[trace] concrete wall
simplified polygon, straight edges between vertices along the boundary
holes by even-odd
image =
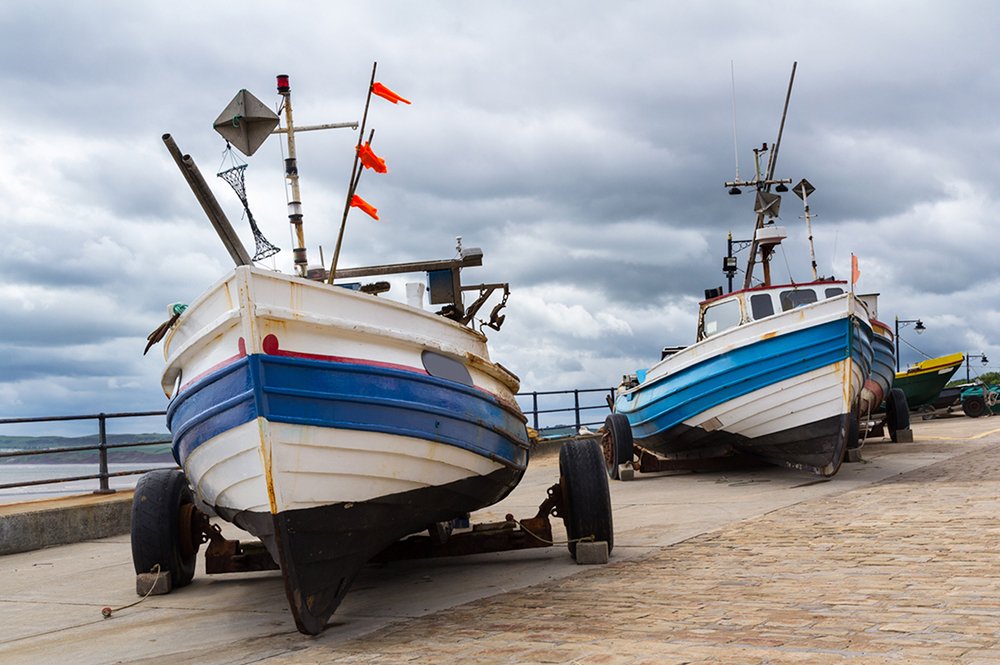
[[[111,495],[89,495],[0,506],[0,555],[33,550],[49,546],[83,541],[130,533],[132,491],[122,491]]]

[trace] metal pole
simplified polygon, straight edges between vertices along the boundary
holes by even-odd
[[[537,392],[532,392],[533,404],[533,423],[536,433],[539,429],[538,406],[538,396]]]
[[[109,485],[106,422],[106,414],[98,413],[99,429],[99,462],[100,488],[93,493],[97,494],[110,494],[116,492]]]
[[[576,431],[578,434],[581,426],[579,396],[579,390],[575,388],[574,393],[574,409],[576,424]]]
[[[777,139],[772,149],[770,156],[766,180],[772,180],[776,164],[789,104],[797,65],[797,60],[793,64],[788,87]]]
[[[896,343],[896,371],[899,372],[899,318],[897,315],[896,320],[896,339],[894,340]]]
[[[167,148],[202,208],[236,265],[252,265],[251,257],[243,245],[194,161],[189,155],[183,155],[170,134],[163,134],[162,139]]]
[[[732,247],[732,233],[730,232],[728,236],[727,243],[727,258],[733,258]],[[733,288],[733,272],[727,272],[728,284],[728,292],[732,294]]]
[[[294,229],[297,246],[293,250],[293,259],[300,276],[306,276],[308,264],[304,237],[302,209],[296,156],[293,117],[289,80],[287,76],[281,75],[278,78],[278,92],[283,98],[283,105],[285,113],[288,156],[285,161],[285,175],[291,189],[291,199],[289,203],[289,222]]]
[[[969,354],[967,353],[965,358],[966,362],[966,383],[969,383],[971,379],[970,378],[970,369]]]
[[[344,123],[328,123],[316,125],[307,125],[299,126],[294,128],[294,132],[303,132],[342,128],[358,129],[358,122],[346,122]],[[288,129],[279,127],[272,131],[271,134],[279,134],[288,133]]]

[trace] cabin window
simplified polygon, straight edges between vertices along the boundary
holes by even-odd
[[[736,298],[706,307],[703,319],[704,336],[707,337],[716,334],[739,324],[741,316],[739,302]]]
[[[752,315],[755,320],[761,319],[774,314],[774,306],[770,293],[752,295],[750,299]]]
[[[780,298],[782,311],[788,311],[795,308],[817,302],[817,296],[814,290],[810,289],[796,289],[794,290],[784,291],[780,293]]]
[[[826,298],[830,298],[844,294],[844,289],[837,287],[833,287],[825,289],[825,294]]]

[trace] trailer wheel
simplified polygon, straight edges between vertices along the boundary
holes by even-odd
[[[905,394],[900,388],[892,388],[889,393],[886,400],[886,423],[889,430],[890,438],[893,442],[898,442],[897,430],[907,430],[910,426],[909,410]]]
[[[980,417],[986,413],[986,406],[984,398],[977,395],[973,395],[962,399],[962,409],[966,416],[976,418]]]
[[[601,447],[593,440],[568,441],[560,450],[559,461],[563,516],[569,542],[568,546],[571,556],[576,557],[577,541],[590,537],[594,540],[607,542],[609,554],[613,547],[613,535],[612,510],[607,476]]]
[[[633,454],[633,445],[631,428],[626,417],[619,413],[612,413],[606,418],[601,441],[606,469],[609,476],[614,479],[621,479],[619,466],[632,460]]]
[[[135,489],[131,515],[131,543],[134,568],[137,574],[148,573],[158,564],[160,571],[171,573],[171,586],[176,588],[188,585],[194,577],[198,543],[190,535],[192,514],[195,509],[192,492],[183,473],[176,469],[162,469],[149,472],[141,476]]]

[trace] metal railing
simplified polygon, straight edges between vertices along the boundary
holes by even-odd
[[[86,475],[28,480],[10,483],[0,483],[0,490],[23,487],[91,480],[99,480],[99,489],[95,490],[94,494],[109,494],[117,491],[110,487],[109,479],[113,477],[139,475],[163,466],[112,472],[109,470],[108,451],[115,449],[146,447],[171,443],[170,439],[119,443],[108,443],[107,420],[112,419],[164,416],[166,411],[103,413],[83,415],[11,418],[0,419],[0,425],[51,422],[63,422],[85,420],[98,420],[98,443],[94,445],[72,446],[28,450],[0,451],[0,459],[73,452],[98,451],[98,473]]]
[[[163,466],[116,471],[109,470],[109,451],[117,449],[138,448],[171,443],[170,439],[116,443],[108,442],[107,420],[118,419],[165,416],[165,411],[103,413],[80,415],[10,418],[0,418],[0,425],[96,420],[98,429],[98,443],[94,445],[70,446],[25,450],[0,451],[0,470],[5,459],[54,454],[98,451],[97,473],[91,474],[36,479],[0,483],[0,490],[25,487],[93,480],[99,480],[99,487],[94,494],[108,494],[117,491],[110,487],[110,478],[142,474]],[[554,425],[566,427],[573,426],[575,435],[583,426],[595,428],[603,425],[604,417],[609,410],[607,399],[614,399],[614,388],[595,388],[557,391],[531,391],[517,394],[523,411],[536,431],[545,429],[542,420],[552,420],[556,414],[573,414],[573,423],[561,422]],[[540,401],[550,403],[567,402],[572,395],[572,405],[540,408]],[[596,405],[587,401],[597,394],[606,395]],[[600,412],[595,421],[584,417],[594,411]],[[530,399],[530,408],[526,408],[521,399]]]
[[[591,427],[604,425],[604,416],[611,411],[607,399],[614,399],[615,388],[595,388],[591,389],[579,389],[559,391],[537,391],[518,393],[515,397],[522,398],[531,398],[530,409],[525,408],[522,403],[522,410],[525,415],[530,417],[533,429],[538,431],[543,429],[540,416],[550,414],[573,414],[574,423],[561,423],[557,425],[566,426],[573,425],[576,433],[584,426]],[[566,400],[571,394],[573,398],[573,405],[556,408],[539,408],[539,396],[548,401],[552,401],[558,396]],[[581,395],[588,396],[596,393],[600,393],[606,396],[599,404],[587,404],[581,405]],[[605,411],[600,416],[599,420],[590,421],[583,418],[584,412],[597,411]]]

